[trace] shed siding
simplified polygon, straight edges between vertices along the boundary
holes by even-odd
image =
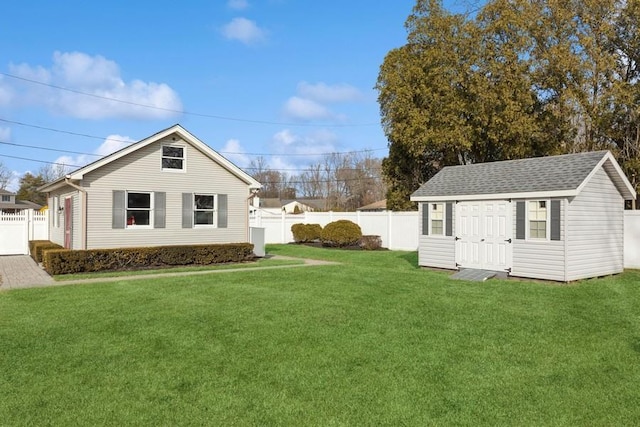
[[[560,240],[555,241],[547,240],[538,241],[531,239],[527,240],[513,239],[513,254],[511,275],[515,276],[558,281],[565,281],[565,215],[566,203],[563,199],[560,205]],[[516,207],[517,203],[513,203],[513,219],[514,235],[515,237],[516,219]],[[529,225],[525,224],[525,229]]]
[[[144,147],[87,174],[82,184],[88,191],[87,234],[87,249],[97,248],[217,243],[244,242],[248,241],[247,230],[247,198],[249,194],[249,186],[194,147],[183,141],[173,141],[168,138]],[[133,229],[112,229],[112,194],[113,190],[164,192],[166,196],[166,215],[165,228]],[[190,192],[208,194],[228,194],[228,228],[203,227],[182,229],[182,196],[183,192]],[[163,142],[181,143],[185,146],[186,172],[161,171],[161,146]]]
[[[454,237],[440,236],[435,236],[423,235],[423,222],[420,220],[419,241],[419,249],[418,253],[420,266],[450,269],[456,269],[455,252],[455,242]],[[452,215],[452,229],[455,235],[455,215]],[[422,210],[425,204],[419,203],[420,214],[422,214]]]
[[[577,280],[583,278],[614,274],[622,272],[624,267],[624,224],[623,199],[610,178],[603,168],[599,168],[582,190],[569,204],[568,217],[569,226],[568,231],[568,241],[567,280]]]

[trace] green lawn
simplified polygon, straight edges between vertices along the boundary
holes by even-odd
[[[349,425],[640,425],[640,271],[631,271],[619,276],[564,285],[521,281],[462,282],[449,280],[446,273],[418,269],[415,252],[354,252],[280,245],[267,247],[269,253],[339,261],[338,265],[178,277],[0,292],[0,425],[263,425],[326,426]]]

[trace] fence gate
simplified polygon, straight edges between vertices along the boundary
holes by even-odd
[[[48,214],[35,211],[29,209],[25,209],[12,213],[4,213],[0,212],[0,255],[25,255],[29,254],[28,242],[31,240],[44,240],[48,239]]]

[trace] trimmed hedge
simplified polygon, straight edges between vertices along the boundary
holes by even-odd
[[[303,243],[316,241],[320,240],[322,232],[322,227],[318,224],[305,224],[300,223],[291,225],[291,229],[295,243]]]
[[[357,244],[362,236],[362,232],[360,226],[349,220],[339,220],[327,224],[323,230],[321,238],[324,246],[343,247]]]
[[[63,247],[48,240],[34,240],[29,242],[29,247],[30,255],[37,263],[41,263],[43,259],[43,253],[45,250],[56,249],[62,249]]]
[[[253,259],[253,244],[247,243],[234,243],[228,244],[146,247],[82,250],[70,250],[62,249],[45,251],[43,259],[43,266],[48,273],[53,275],[114,270],[132,270],[153,267],[196,265],[208,265],[212,264],[247,261]]]

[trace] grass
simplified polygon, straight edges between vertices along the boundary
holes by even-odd
[[[304,264],[302,260],[290,259],[275,259],[263,258],[255,261],[240,263],[235,263],[216,265],[199,266],[177,267],[171,267],[143,270],[116,271],[85,273],[58,275],[54,276],[54,280],[59,281],[68,281],[86,279],[94,279],[112,277],[124,277],[129,276],[152,275],[166,273],[180,273],[200,271],[206,271],[238,269],[294,265]]]
[[[418,269],[416,253],[342,251],[282,245],[268,247],[269,253],[339,261],[340,265],[257,271],[241,271],[223,275],[191,276],[11,291],[0,293],[0,424],[13,425],[374,425],[640,425],[640,271],[630,271],[619,276],[562,285],[534,282],[493,280],[483,283],[451,281],[446,273]]]

